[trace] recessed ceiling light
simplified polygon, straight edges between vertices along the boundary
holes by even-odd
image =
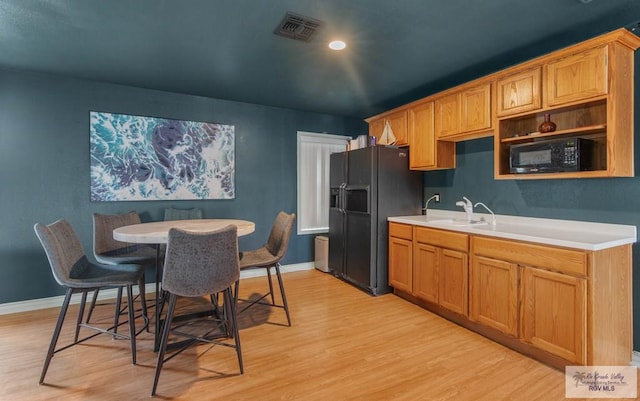
[[[334,40],[329,43],[329,48],[333,50],[343,50],[345,47],[346,49],[346,44],[344,41],[338,40]]]

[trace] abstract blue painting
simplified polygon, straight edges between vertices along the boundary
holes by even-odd
[[[234,126],[211,123],[187,121],[100,112],[90,112],[91,201],[129,201],[211,199],[231,199],[235,198],[234,177],[235,170],[234,153]]]

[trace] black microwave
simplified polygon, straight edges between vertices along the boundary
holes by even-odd
[[[514,145],[510,146],[510,173],[538,173],[584,171],[593,170],[595,166],[594,153],[595,146],[594,141],[582,138],[565,138],[561,139],[542,140]]]

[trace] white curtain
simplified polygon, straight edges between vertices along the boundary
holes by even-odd
[[[330,168],[329,157],[331,153],[342,152],[346,150],[349,137],[335,135],[304,132],[298,132],[298,234],[308,234],[328,231],[329,191],[329,176]]]

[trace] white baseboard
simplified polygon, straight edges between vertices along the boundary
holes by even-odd
[[[631,365],[635,366],[638,368],[640,368],[640,351],[635,351],[635,349],[632,353],[632,358]]]
[[[31,311],[55,307],[60,307],[64,299],[64,296],[51,297],[0,304],[0,315]],[[314,269],[314,262],[285,265],[281,266],[281,272],[284,273]],[[240,279],[257,277],[266,275],[266,269],[254,269],[241,272]],[[117,289],[109,289],[99,291],[98,300],[114,299],[117,294]],[[155,283],[147,283],[144,290],[148,293],[155,293]],[[80,302],[81,298],[81,294],[75,294],[71,300],[71,304],[76,304]],[[137,287],[134,292],[137,294]]]

